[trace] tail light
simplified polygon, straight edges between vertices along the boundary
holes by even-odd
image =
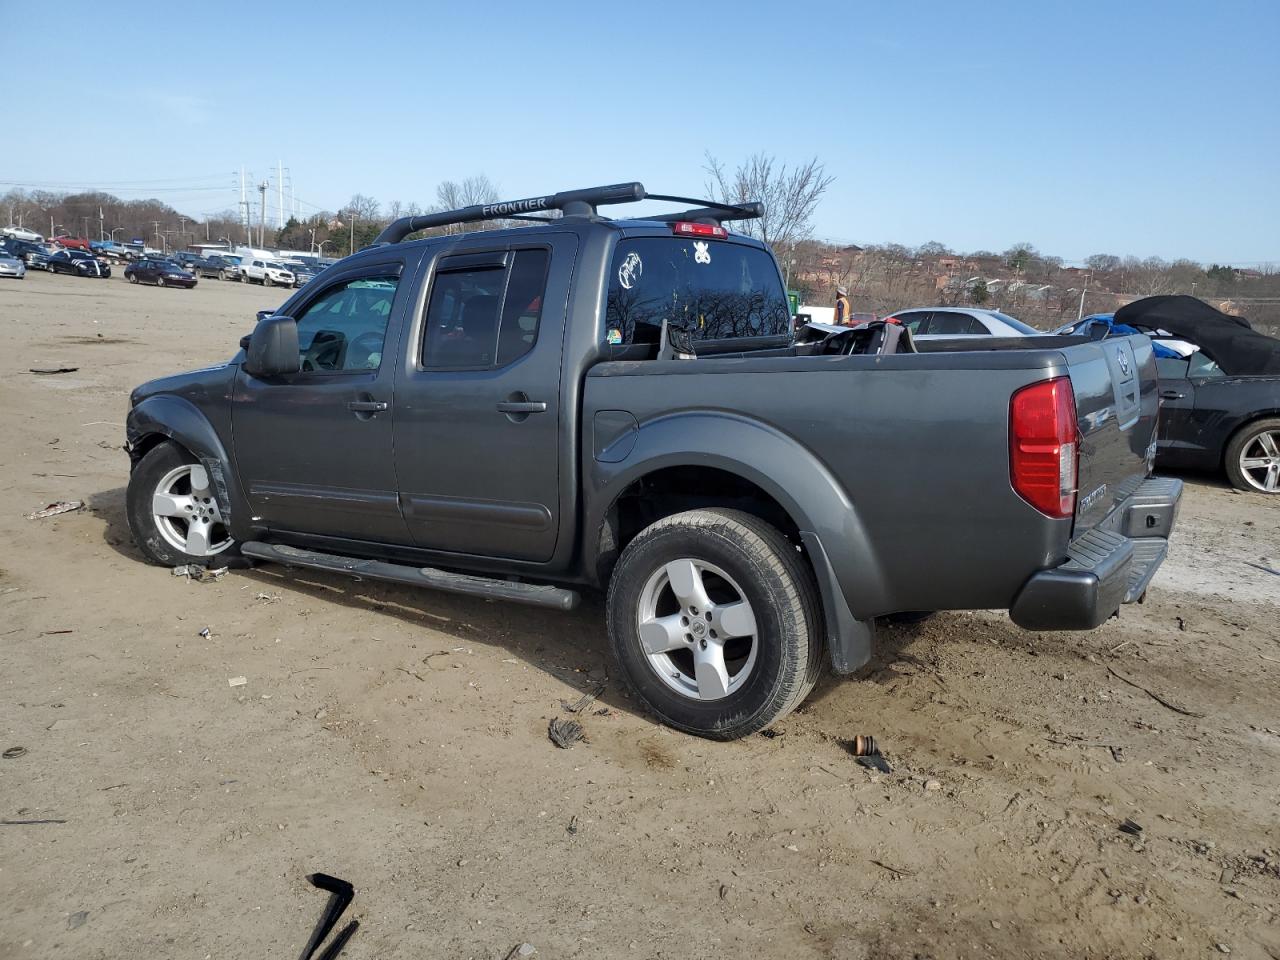
[[[1069,378],[1062,377],[1036,383],[1017,391],[1012,397],[1010,407],[1010,465],[1012,486],[1019,495],[1042,513],[1055,518],[1070,517],[1073,512],[1077,487],[1078,447],[1078,429],[1073,392]]]
[[[678,221],[671,224],[674,235],[685,236],[713,237],[720,239],[727,238],[728,232],[724,227],[687,221]]]

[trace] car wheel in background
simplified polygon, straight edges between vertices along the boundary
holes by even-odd
[[[126,500],[128,522],[135,541],[148,560],[165,567],[191,563],[207,565],[220,557],[233,555],[235,548],[220,511],[207,470],[195,457],[173,442],[165,441],[150,450],[135,467],[130,477]]]
[[[612,654],[622,680],[662,721],[685,732],[714,739],[730,740],[761,730],[794,709],[812,689],[822,669],[823,631],[814,582],[798,551],[774,527],[751,515],[732,510],[706,509],[681,513],[659,520],[637,535],[625,548],[609,582],[607,615]]]
[[[1227,445],[1225,457],[1226,472],[1233,486],[1241,490],[1280,495],[1280,418],[1265,418],[1246,425],[1235,434]]]
[[[136,274],[127,274],[126,279],[131,283],[136,284],[139,282]]]

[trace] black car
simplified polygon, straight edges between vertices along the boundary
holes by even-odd
[[[158,258],[145,258],[129,265],[124,272],[124,277],[132,283],[150,283],[161,287],[168,286],[191,288],[197,285],[197,279],[193,274],[184,270],[176,262]]]
[[[53,273],[64,273],[78,276],[102,278],[109,278],[111,274],[110,266],[100,261],[88,252],[76,249],[64,249],[58,251],[49,257],[47,269]]]
[[[193,272],[200,277],[209,277],[221,280],[239,280],[239,268],[237,260],[226,256],[214,254],[200,260],[195,266]]]
[[[1177,469],[1224,471],[1234,487],[1241,490],[1280,495],[1280,340],[1255,331],[1245,319],[1220,312],[1197,298],[1186,296],[1159,296],[1141,299],[1117,310],[1111,325],[1093,323],[1085,332],[1100,340],[1114,326],[1134,328],[1151,336],[1156,346],[1156,365],[1162,404],[1155,455],[1157,465]]]
[[[183,270],[194,273],[199,264],[203,258],[198,254],[188,251],[179,251],[169,255],[168,259],[172,262],[178,264]]]
[[[32,242],[14,238],[9,238],[2,244],[9,255],[21,260],[25,263],[28,269],[49,270],[50,253],[40,245]]]

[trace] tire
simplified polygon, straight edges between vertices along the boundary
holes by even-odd
[[[162,287],[166,286],[164,277],[160,276],[162,277],[157,277],[156,282],[157,287]]]
[[[136,285],[139,281],[136,274],[129,274],[126,278],[129,282]]]
[[[262,282],[265,287],[270,287],[274,285],[272,278],[269,276],[264,274]]]
[[[219,270],[217,274],[217,278],[221,281],[225,281],[227,279],[225,271]]]
[[[1280,496],[1280,417],[1268,417],[1247,424],[1236,432],[1227,445],[1224,457],[1226,473],[1232,485],[1239,490]]]
[[[148,561],[170,567],[186,564],[209,565],[222,564],[239,554],[224,525],[205,470],[194,456],[173,442],[164,441],[145,454],[133,470],[129,480],[126,499],[127,520],[134,540]],[[156,516],[159,499],[156,494],[168,494],[170,512],[162,518]],[[193,488],[193,469],[204,474],[205,488]],[[209,546],[203,550],[198,548],[202,536]]]
[[[686,733],[718,740],[735,739],[762,730],[794,709],[815,686],[823,665],[823,630],[814,579],[797,550],[773,527],[748,513],[718,508],[688,511],[659,520],[637,535],[624,549],[608,585],[607,618],[615,671],[630,691],[664,723]]]
[[[248,279],[246,274],[242,273],[239,276],[239,281],[242,283],[248,283]]]

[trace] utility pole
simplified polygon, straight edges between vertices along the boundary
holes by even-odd
[[[55,233],[54,216],[50,215],[50,233],[49,238],[51,241]]]
[[[285,224],[284,218],[285,212],[283,186],[283,170],[282,161],[278,159],[278,175],[277,179],[278,197],[278,215],[277,219],[279,228],[283,228]]]
[[[100,233],[100,241],[105,241],[106,237],[105,232],[104,217],[102,208],[100,205],[99,211]]]
[[[1085,298],[1088,288],[1088,284],[1091,277],[1091,272],[1086,276],[1083,288],[1081,294],[1077,317],[1077,321],[1082,320],[1083,309]]]
[[[246,191],[245,170],[242,164],[240,175],[240,184],[241,198],[240,202],[242,219],[246,232],[246,245],[251,245],[252,241],[251,222],[249,214],[249,209]]]
[[[180,216],[180,222],[179,241],[185,248],[184,238],[185,240],[185,226],[186,220],[185,216]]]
[[[162,240],[162,248],[163,246],[163,237],[159,230],[159,221],[153,221],[154,235]]]
[[[84,224],[84,229],[83,236],[87,241],[89,230],[88,224],[90,217],[88,216],[84,216],[81,218]]]
[[[350,221],[350,234],[349,255],[354,254],[354,231],[356,216],[356,211],[352,207]]]
[[[259,247],[265,247],[266,194],[269,187],[269,182],[265,180],[259,184],[260,198],[260,217],[259,240]]]

